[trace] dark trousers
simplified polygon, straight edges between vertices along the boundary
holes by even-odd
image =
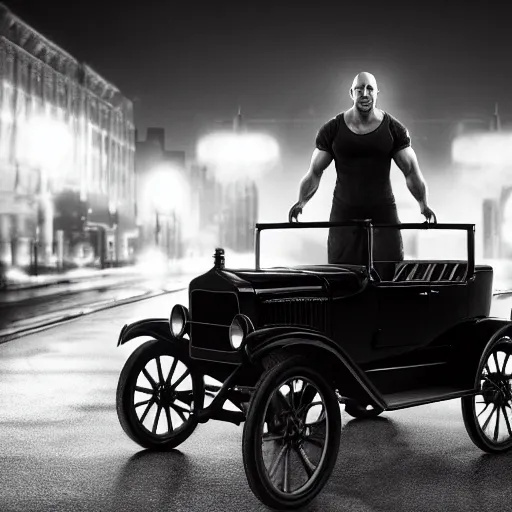
[[[328,238],[328,264],[354,264],[365,265],[368,260],[368,235],[366,229],[354,226],[348,227],[330,228]],[[330,218],[330,222],[343,222],[358,219],[371,219],[373,224],[400,224],[395,204],[369,207],[355,207],[333,202]],[[374,262],[385,261],[402,261],[404,257],[402,238],[400,230],[396,228],[378,228],[374,231],[373,244],[373,258]]]

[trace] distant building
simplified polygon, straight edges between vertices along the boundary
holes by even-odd
[[[510,149],[512,145],[512,126],[502,125],[497,102],[494,111],[481,130],[464,130],[453,140],[452,149],[453,164],[457,167],[459,174],[465,182],[472,185],[471,207],[474,212],[477,235],[482,247],[481,256],[486,259],[505,259],[510,260],[512,256],[512,161]]]
[[[251,252],[254,248],[254,231],[258,216],[258,188],[253,178],[243,171],[243,163],[239,164],[242,169],[233,168],[238,172],[224,172],[224,166],[233,167],[229,153],[224,164],[218,154],[212,161],[206,153],[197,157],[204,163],[196,166],[195,175],[198,176],[195,187],[197,188],[200,227],[203,232],[215,233],[215,244],[237,252]],[[232,121],[225,120],[217,124],[223,128],[222,135],[230,128],[234,134],[249,133],[240,108]]]
[[[65,51],[26,24],[6,7],[0,3],[0,260],[7,264],[25,266],[38,257],[40,264],[50,265],[72,260],[100,264],[128,260],[135,231],[134,132],[132,103],[122,95],[118,89],[85,64],[79,62]]]
[[[251,180],[244,179],[228,182],[219,180],[210,169],[194,160],[187,161],[185,151],[170,151],[166,149],[164,128],[149,127],[145,139],[137,137],[136,145],[137,223],[139,227],[139,250],[143,253],[148,249],[156,246],[163,253],[172,258],[212,254],[215,247],[219,245],[238,252],[252,251],[254,244],[254,229],[257,218],[258,198],[256,184]]]
[[[258,192],[256,184],[251,180],[240,180],[229,182],[221,182],[211,174],[206,166],[194,163],[190,170],[193,206],[193,219],[201,241],[200,248],[201,253],[212,251],[215,246],[223,247],[238,252],[251,252],[254,247],[254,231],[258,213]]]

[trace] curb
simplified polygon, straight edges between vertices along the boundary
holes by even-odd
[[[493,294],[492,293],[493,297],[498,297],[506,295],[512,295],[512,290],[496,290]]]
[[[102,279],[116,277],[122,278],[128,275],[132,276],[141,275],[135,272],[132,274],[128,274],[116,276],[115,274],[108,274],[84,276],[69,277],[56,281],[40,283],[34,283],[14,285],[8,285],[0,289],[0,292],[5,293],[14,293],[20,291],[40,289],[69,284],[75,284],[87,281],[101,281]]]
[[[0,345],[19,338],[50,329],[54,327],[97,312],[156,297],[181,291],[188,289],[188,283],[177,288],[168,290],[163,290],[156,292],[148,292],[131,297],[119,300],[111,300],[101,304],[88,306],[84,306],[79,311],[71,313],[64,313],[59,317],[36,324],[29,327],[25,327],[8,332],[8,328],[4,331],[4,335],[0,330]]]
[[[121,286],[127,283],[134,283],[145,282],[146,278],[140,276],[140,274],[131,274],[123,276],[115,276],[109,275],[99,276],[95,276],[91,279],[85,278],[75,280],[71,279],[66,282],[71,286],[68,288],[60,288],[67,283],[63,281],[57,283],[45,284],[40,286],[27,288],[15,288],[0,290],[0,309],[3,307],[16,307],[16,304],[40,300],[43,298],[50,298],[60,296],[65,297],[102,289],[106,286],[111,287]],[[38,295],[26,297],[16,297],[16,293],[21,293],[35,289],[44,289],[49,291],[43,295]],[[190,280],[196,276],[191,277],[183,274],[167,275],[166,280],[186,278]],[[88,285],[86,289],[82,288],[84,283]],[[10,296],[12,300],[7,300]]]
[[[77,276],[62,275],[54,280],[52,280],[45,282],[10,282],[6,281],[4,287],[0,289],[2,292],[13,292],[23,290],[27,290],[50,287],[59,285],[80,282],[86,280],[92,280],[101,279],[107,277],[111,277],[117,274],[122,276],[122,272],[111,272],[99,270],[96,272],[85,275],[75,275]],[[133,274],[137,274],[137,272],[133,272]]]
[[[17,283],[0,280],[0,292],[12,292],[44,288],[66,284],[78,283],[85,280],[101,280],[102,278],[117,277],[115,276],[123,277],[127,275],[140,275],[140,268],[137,266],[126,266],[109,269],[99,269],[86,275],[79,275],[75,276],[63,275],[55,281],[26,283],[22,282]],[[179,266],[175,266],[165,271],[170,275],[177,275],[192,274],[196,276],[208,271],[210,267],[206,265],[204,268],[185,271],[187,270]],[[52,275],[60,275],[58,274],[49,274]]]

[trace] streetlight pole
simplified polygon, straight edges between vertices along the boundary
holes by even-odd
[[[159,213],[157,209],[155,209],[155,244],[158,248],[159,247],[160,235],[160,222]]]

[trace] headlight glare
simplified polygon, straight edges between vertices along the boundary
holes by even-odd
[[[250,319],[245,315],[241,314],[237,314],[234,318],[230,326],[229,333],[230,342],[233,348],[238,349],[242,344],[244,340],[248,334],[254,331],[254,327]]]
[[[238,349],[241,345],[243,341],[244,337],[244,332],[239,320],[235,318],[232,323],[230,327],[229,334],[231,344],[233,348]]]
[[[181,338],[184,334],[186,330],[187,326],[188,318],[188,310],[183,306],[178,304],[173,307],[171,313],[169,322],[170,324],[170,329],[173,336],[177,338]]]

